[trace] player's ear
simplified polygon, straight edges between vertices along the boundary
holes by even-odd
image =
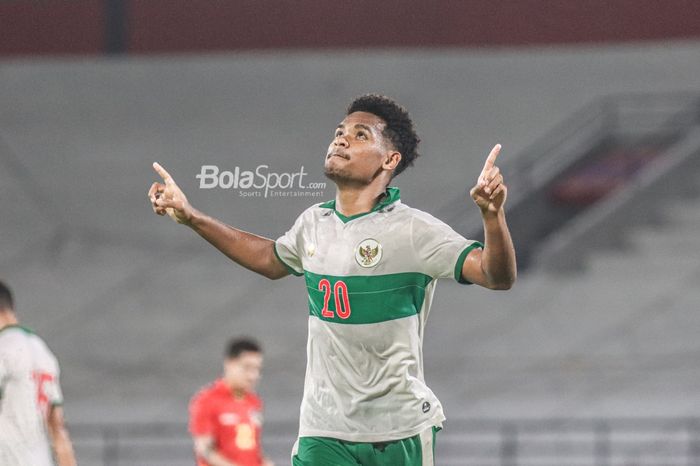
[[[401,154],[396,151],[392,151],[387,154],[384,161],[383,168],[390,170],[394,170],[398,165],[401,159]]]

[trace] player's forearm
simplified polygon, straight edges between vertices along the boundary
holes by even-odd
[[[58,429],[54,429],[52,433],[52,440],[54,455],[58,466],[76,466],[77,463],[71,441],[68,433],[65,428],[60,428]]]
[[[274,257],[274,241],[269,239],[236,229],[198,211],[194,211],[188,225],[202,237],[228,257],[240,265],[269,278],[276,279],[287,275],[286,268]]]
[[[52,405],[47,420],[47,430],[50,437],[52,449],[58,466],[76,466],[76,461],[71,440],[68,431],[65,426],[62,407],[59,405]]]
[[[504,210],[500,209],[497,213],[484,213],[483,219],[485,238],[485,246],[482,255],[481,266],[484,274],[488,282],[489,288],[503,290],[510,289],[515,281],[517,275],[516,256],[511,236],[507,226]]]

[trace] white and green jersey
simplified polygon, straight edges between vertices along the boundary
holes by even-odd
[[[40,405],[43,401],[43,396],[49,396],[49,402],[60,401],[60,391],[57,380],[57,363],[43,341],[32,332],[22,327],[13,325],[0,329],[0,466],[49,466],[53,464],[44,421]],[[45,376],[49,373],[55,374],[55,383],[49,382]]]
[[[293,274],[305,277],[309,300],[307,366],[301,411],[299,436],[327,437],[356,442],[380,442],[410,437],[442,422],[444,415],[439,401],[425,383],[423,370],[422,341],[437,279],[451,277],[461,282],[462,265],[469,251],[482,244],[464,238],[444,223],[426,213],[401,204],[398,188],[389,188],[385,197],[371,212],[347,218],[335,210],[335,201],[312,206],[300,215],[291,229],[276,241],[275,250],[278,257]]]

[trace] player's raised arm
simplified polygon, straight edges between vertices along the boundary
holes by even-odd
[[[280,278],[288,274],[287,270],[274,254],[274,241],[270,239],[259,236],[234,228],[206,215],[192,207],[187,198],[169,173],[156,162],[152,165],[164,182],[154,182],[148,192],[148,196],[155,213],[162,216],[166,214],[177,223],[187,225],[228,257],[240,265],[269,278],[274,279]]]
[[[506,222],[504,207],[507,195],[507,188],[499,168],[496,164],[496,159],[500,153],[501,145],[497,144],[490,153],[479,176],[476,184],[470,191],[471,197],[482,213],[485,236],[484,250],[474,249],[468,256],[464,263],[462,274],[463,278],[469,281],[491,289],[510,289],[516,278],[517,272],[515,253],[513,243]]]

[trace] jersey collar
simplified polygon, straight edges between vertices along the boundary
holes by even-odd
[[[238,398],[231,389],[226,383],[223,378],[215,380],[214,390],[224,395],[233,397],[235,399],[239,400],[246,399],[250,396],[250,392],[244,392],[242,397]]]
[[[21,330],[28,334],[34,334],[34,332],[30,329],[19,324],[10,324],[0,328],[0,332],[13,328]]]
[[[346,216],[336,210],[336,201],[332,200],[322,204],[318,207],[332,209],[338,218],[345,223],[350,221],[380,210],[389,205],[399,200],[400,200],[400,192],[398,187],[388,187],[380,200],[370,211],[350,216]]]

